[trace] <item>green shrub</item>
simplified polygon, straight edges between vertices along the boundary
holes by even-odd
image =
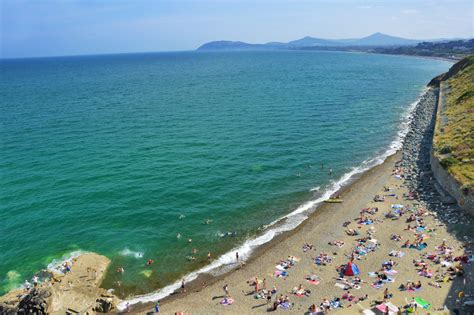
[[[459,162],[456,158],[452,157],[448,157],[443,159],[440,161],[441,166],[445,169],[449,168],[450,166],[458,164]]]
[[[442,154],[446,154],[451,153],[452,150],[450,146],[449,145],[445,145],[441,147],[439,151]]]

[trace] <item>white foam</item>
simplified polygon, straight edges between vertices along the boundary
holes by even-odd
[[[85,253],[86,252],[80,251],[82,250],[77,250],[65,255],[64,255],[59,259],[55,259],[50,263],[47,266],[47,270],[57,273],[64,273],[64,264],[67,262],[71,264],[73,259],[76,258]]]
[[[232,266],[235,262],[235,253],[238,252],[240,259],[244,260],[248,259],[253,251],[258,247],[270,241],[276,236],[284,232],[289,231],[295,228],[308,218],[311,213],[315,210],[317,206],[330,197],[357,175],[361,174],[375,166],[383,163],[387,157],[393,154],[402,147],[403,141],[408,131],[408,127],[413,117],[412,114],[414,109],[428,89],[424,89],[416,102],[411,103],[401,121],[400,126],[400,130],[395,138],[384,153],[374,158],[363,161],[360,166],[353,168],[336,181],[332,181],[320,198],[306,202],[290,213],[264,226],[264,233],[248,240],[238,247],[234,248],[221,256],[210,264],[196,271],[189,274],[183,278],[185,282],[189,282],[197,278],[199,274],[210,273],[214,270],[220,269],[229,270],[224,266]],[[164,298],[180,288],[181,284],[180,280],[163,288],[158,291],[143,295],[137,296],[131,299],[122,301],[118,305],[118,310],[124,310],[128,304],[133,305],[139,303],[155,302]],[[320,189],[320,187],[315,187],[311,191],[316,188]]]
[[[317,186],[311,189],[310,190],[310,191],[315,192],[319,191],[321,188],[320,186]]]
[[[143,257],[144,255],[144,253],[143,252],[133,251],[128,248],[126,248],[121,251],[118,253],[122,256],[134,257],[134,258],[138,259]]]

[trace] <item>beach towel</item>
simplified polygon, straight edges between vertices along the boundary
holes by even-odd
[[[282,309],[288,309],[290,308],[290,304],[287,302],[283,302],[283,303],[279,305]]]
[[[377,276],[376,272],[368,272],[369,277],[377,277]]]
[[[341,283],[335,283],[335,286],[341,288],[341,289],[345,289],[346,287],[346,285]]]
[[[277,277],[285,277],[289,274],[285,271],[276,270],[274,273],[274,276]]]
[[[376,308],[382,312],[384,315],[387,311],[388,307],[384,304],[383,303],[376,306]]]
[[[318,285],[319,283],[319,281],[317,280],[307,280],[307,282],[311,283],[309,284]]]
[[[234,302],[235,301],[231,298],[224,298],[220,303],[220,304],[225,305],[232,305]]]
[[[276,265],[276,269],[282,271],[286,270],[284,269],[286,268],[280,265]]]
[[[416,231],[421,232],[426,230],[426,227],[424,227],[420,226],[416,228]]]
[[[425,300],[419,297],[416,297],[415,300],[416,303],[420,306],[427,310],[429,310],[431,308],[431,304]]]
[[[399,257],[400,258],[404,256],[405,254],[404,252],[395,250],[392,250],[389,254],[389,256],[395,257]]]
[[[429,270],[431,271],[424,272],[420,271],[419,273],[418,271],[418,275],[423,276],[429,278],[431,278],[433,275],[433,271]]]
[[[417,246],[413,245],[410,245],[410,248],[416,248],[416,249],[421,251],[422,250],[426,248],[427,246],[427,244],[425,243],[423,243]]]
[[[388,270],[384,271],[385,274],[390,275],[394,275],[398,273],[398,271],[391,269],[393,270]]]
[[[380,284],[375,283],[370,286],[373,288],[378,289],[382,288],[382,285]]]

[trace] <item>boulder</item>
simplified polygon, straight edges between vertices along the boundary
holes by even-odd
[[[101,313],[105,313],[109,312],[115,308],[115,306],[112,298],[105,297],[101,297],[96,300],[96,306],[92,309],[95,311]]]

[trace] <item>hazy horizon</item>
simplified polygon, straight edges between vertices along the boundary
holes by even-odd
[[[285,42],[308,36],[328,39],[359,38],[378,32],[403,38],[426,40],[444,38],[473,38],[474,5],[469,1],[443,1],[423,0],[415,3],[408,1],[352,1],[344,0],[328,1],[324,0],[276,1],[219,1],[215,0],[197,1],[119,1],[115,2],[97,1],[47,1],[3,0],[1,6],[1,29],[0,58],[13,58],[145,52],[176,51],[193,50],[207,42],[218,40],[231,40],[258,43],[278,41]]]

